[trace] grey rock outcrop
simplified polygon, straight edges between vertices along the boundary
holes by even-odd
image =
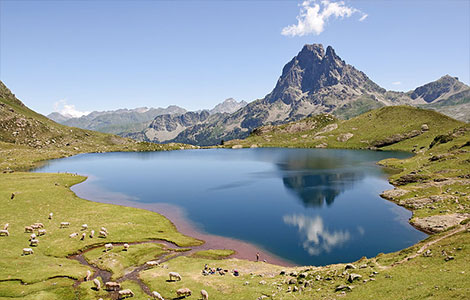
[[[414,218],[411,223],[414,226],[424,231],[432,233],[436,233],[441,232],[453,226],[458,225],[462,221],[470,217],[470,214],[453,213],[455,214],[440,215],[436,215],[422,218]]]

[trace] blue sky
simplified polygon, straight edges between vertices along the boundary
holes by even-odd
[[[304,8],[299,1],[51,1],[14,1],[0,0],[0,79],[29,107],[43,114],[49,114],[59,102],[61,108],[74,109],[78,112],[147,106],[156,107],[174,104],[190,109],[209,108],[229,97],[249,101],[264,97],[274,87],[284,65],[307,43],[321,43],[325,46],[332,45],[341,58],[365,73],[375,82],[387,89],[406,91],[450,73],[469,85],[470,78],[470,0],[430,1],[345,1],[341,3],[331,0],[338,10],[328,10],[330,14],[304,17],[300,27],[295,27],[288,36],[286,27],[299,24],[297,18]],[[326,6],[318,1],[305,4],[308,9],[320,4],[320,15]],[[323,27],[318,25],[318,16],[324,21]]]

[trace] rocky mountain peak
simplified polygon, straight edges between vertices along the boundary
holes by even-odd
[[[410,97],[414,100],[421,99],[428,103],[434,102],[447,97],[451,94],[454,94],[469,89],[469,87],[463,83],[459,81],[457,77],[453,77],[449,75],[445,75],[437,80],[421,86],[410,92]]]
[[[247,105],[247,102],[243,101],[238,102],[234,99],[232,98],[228,98],[221,103],[217,104],[214,108],[210,110],[210,114],[221,113],[232,113],[243,107]]]
[[[313,44],[309,45],[305,45],[302,49],[284,68],[275,88],[265,99],[271,103],[281,100],[286,104],[291,104],[303,99],[308,98],[322,89],[340,84],[348,87],[362,94],[358,87],[366,87],[366,90],[380,90],[380,87],[371,81],[366,75],[347,64],[337,55],[333,47],[328,46],[325,52],[322,44]]]
[[[300,61],[303,58],[312,58],[321,61],[325,55],[325,51],[323,45],[321,44],[306,44],[299,53],[297,57]]]

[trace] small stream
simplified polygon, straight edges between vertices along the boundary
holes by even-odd
[[[126,281],[132,281],[139,285],[139,286],[147,295],[152,296],[150,288],[140,279],[139,274],[144,270],[152,268],[147,266],[145,264],[135,267],[135,269],[121,277],[120,277],[115,280],[111,280],[112,272],[98,267],[90,263],[84,258],[84,254],[95,249],[101,248],[105,247],[102,244],[97,246],[88,248],[86,250],[80,251],[80,253],[69,256],[67,258],[75,260],[93,270],[93,273],[90,281],[98,277],[101,277],[103,284],[102,289],[104,289],[104,283],[111,281],[114,281],[120,283]],[[181,256],[188,256],[198,251],[208,249],[205,244],[198,246],[190,247],[188,251],[173,251],[179,249],[186,249],[186,247],[181,247],[169,242],[161,240],[152,240],[150,241],[136,242],[128,243],[130,246],[139,244],[154,243],[160,244],[164,246],[163,250],[168,250],[169,252],[154,259],[161,264],[171,259]],[[112,299],[119,299],[118,291],[108,291]],[[73,284],[74,288],[78,287],[85,279],[79,279]],[[123,245],[125,243],[113,243],[113,246]]]

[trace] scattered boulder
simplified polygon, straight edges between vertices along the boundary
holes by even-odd
[[[415,174],[411,173],[402,176],[395,180],[394,183],[396,185],[406,185],[412,183],[417,183],[426,182],[430,180],[431,179],[430,176],[421,174]]]
[[[351,273],[350,275],[349,273],[348,280],[351,283],[355,280],[361,279],[362,277],[361,275],[353,273]]]
[[[390,200],[394,200],[408,193],[408,191],[403,189],[395,188],[396,189],[388,190],[384,191],[380,196],[385,199]]]
[[[341,291],[349,291],[353,289],[349,286],[345,285],[340,285],[336,287],[335,290],[336,292]]]
[[[338,124],[334,123],[335,124],[330,124],[326,126],[316,133],[315,135],[320,135],[324,133],[330,132],[338,128]]]
[[[372,141],[372,146],[379,148],[394,144],[402,141],[408,139],[415,137],[423,133],[419,130],[413,130],[409,132],[401,134],[395,134],[386,138],[382,140]]]
[[[337,141],[341,142],[345,142],[347,141],[355,135],[351,133],[343,133],[345,134],[341,134],[337,137]]]
[[[346,264],[345,269],[345,270],[352,269],[357,269],[355,268],[357,267],[352,264]]]
[[[288,284],[291,284],[289,285],[293,284],[297,284],[297,279],[293,278],[291,278],[288,282]]]
[[[446,262],[452,260],[454,260],[454,257],[452,256],[447,256],[445,259]]]
[[[430,249],[429,249],[423,253],[423,256],[426,257],[431,257],[432,255],[432,253]]]
[[[426,124],[422,124],[421,129],[423,131],[428,131],[429,130],[429,126]]]

